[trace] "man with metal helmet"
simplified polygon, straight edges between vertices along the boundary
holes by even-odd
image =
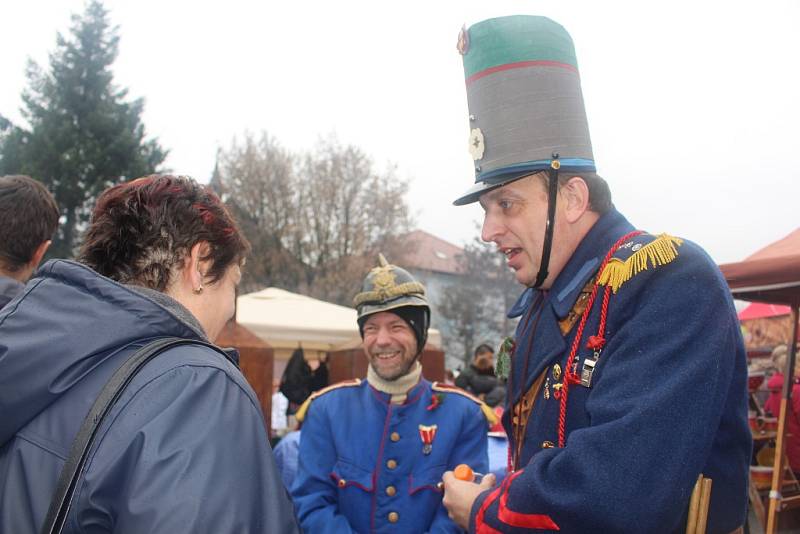
[[[404,269],[390,264],[380,255],[380,264],[369,272],[354,300],[358,313],[358,323],[369,365],[366,380],[355,379],[330,386],[312,395],[297,412],[297,419],[303,422],[297,477],[291,490],[303,530],[315,533],[380,532],[461,532],[442,506],[442,474],[462,463],[473,465],[476,471],[488,472],[487,433],[489,424],[496,420],[494,413],[478,399],[457,388],[423,379],[419,359],[425,346],[430,319],[430,311],[423,286]]]
[[[475,532],[681,532],[707,519],[707,532],[733,532],[744,524],[751,439],[747,424],[746,357],[730,292],[716,265],[699,246],[680,238],[637,231],[612,205],[608,186],[596,173],[572,39],[560,25],[545,17],[513,16],[485,20],[462,31],[457,44],[464,62],[475,185],[454,203],[458,205],[479,201],[484,211],[482,238],[497,245],[520,284],[527,287],[508,315],[520,318],[515,338],[507,340],[498,358],[498,373],[508,376],[507,408],[502,419],[510,441],[508,474],[499,488],[460,480],[446,472],[444,505],[458,524]],[[697,484],[700,474],[714,484],[709,498],[708,483]],[[707,503],[707,516],[689,503]]]

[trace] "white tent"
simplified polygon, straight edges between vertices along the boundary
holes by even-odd
[[[344,347],[354,347],[360,344],[356,310],[276,288],[268,288],[260,291],[239,296],[237,300],[237,322],[249,329],[272,346],[275,354],[275,360],[287,360],[293,350],[299,347],[303,348],[307,359],[315,359],[319,354]],[[441,338],[438,331],[431,329],[429,333],[429,342],[437,347],[441,347]]]
[[[239,296],[237,300],[237,321],[266,341],[274,348],[294,349],[301,345],[304,349],[326,351],[359,335],[356,320],[356,310],[276,288],[268,288],[260,291]]]

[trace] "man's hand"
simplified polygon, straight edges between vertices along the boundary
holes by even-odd
[[[469,525],[470,513],[474,502],[479,494],[491,488],[495,485],[496,479],[493,474],[488,474],[484,476],[480,484],[460,480],[455,477],[452,471],[448,471],[443,474],[444,492],[443,504],[447,508],[449,517],[463,529],[468,531]]]

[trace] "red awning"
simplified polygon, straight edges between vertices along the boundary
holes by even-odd
[[[756,302],[753,302],[738,313],[739,320],[747,320],[783,316],[789,315],[791,310],[789,306]]]

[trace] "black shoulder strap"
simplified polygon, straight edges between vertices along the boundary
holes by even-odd
[[[230,360],[226,353],[212,344],[197,340],[170,337],[158,339],[149,343],[137,351],[124,362],[102,389],[83,422],[72,444],[69,455],[62,470],[41,531],[42,534],[53,534],[61,532],[68,515],[72,498],[97,432],[101,423],[126,387],[141,368],[159,354],[166,350],[179,345],[203,345],[217,351]]]

